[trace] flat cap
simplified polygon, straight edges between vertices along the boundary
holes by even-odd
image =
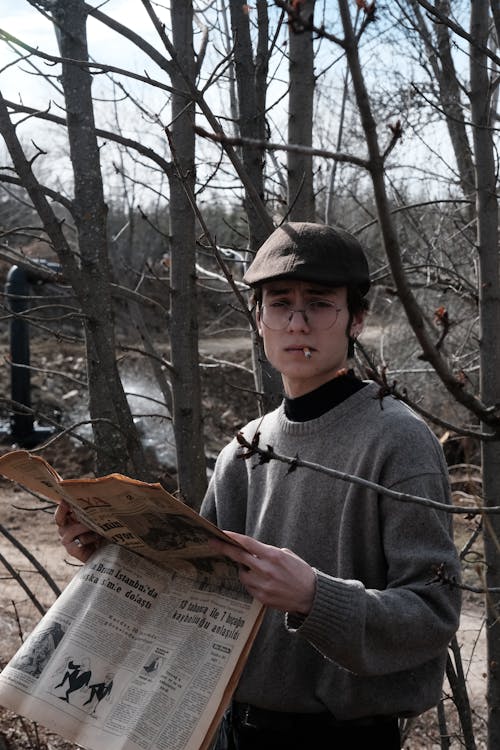
[[[355,236],[340,228],[322,224],[306,222],[291,222],[282,225],[273,232],[259,249],[243,277],[243,281],[251,287],[279,278],[292,278],[323,283],[334,286],[356,285],[364,296],[368,292],[370,285],[369,267],[363,248]]]

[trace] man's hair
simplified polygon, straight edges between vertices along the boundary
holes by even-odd
[[[349,285],[346,287],[347,291],[347,305],[349,314],[349,318],[346,330],[348,338],[348,358],[352,359],[354,355],[355,340],[349,333],[353,318],[356,314],[369,312],[369,302],[356,285]]]

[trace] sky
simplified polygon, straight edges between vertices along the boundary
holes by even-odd
[[[50,22],[24,0],[0,0],[0,28],[28,44],[56,56],[58,52],[54,30]],[[113,33],[104,25],[90,18],[88,25],[89,50],[92,57],[111,65],[121,66],[140,67],[143,57],[136,47],[124,41],[119,45],[109,43]],[[5,98],[15,98],[19,97],[21,80],[24,101],[41,101],[42,90],[39,79],[29,75],[20,76],[20,72],[13,69],[4,70],[4,66],[17,57],[6,44],[0,44],[0,85]],[[153,39],[156,35],[141,3],[136,0],[108,0],[108,3],[99,3],[100,8],[107,14],[132,26],[135,31],[145,37]],[[51,70],[45,63],[39,61],[35,63],[43,70]],[[29,65],[24,63],[23,68],[29,70]]]
[[[132,44],[123,39],[118,44],[116,35],[104,25],[90,18],[88,25],[89,55],[98,61],[119,67],[124,67],[169,83],[165,73],[161,71]],[[6,44],[0,42],[0,90],[5,98],[14,101],[20,101],[29,106],[45,108],[50,97],[57,99],[56,92],[30,70],[29,60],[15,66],[9,64],[18,57]],[[0,28],[30,45],[55,55],[58,53],[53,26],[25,0],[0,0]],[[159,48],[158,37],[140,0],[89,0],[107,14],[124,23]],[[142,83],[133,84],[128,82],[137,97],[144,100],[149,111],[160,113],[162,118],[168,118],[168,110],[164,108],[167,97],[162,93],[155,92]],[[97,115],[100,124],[108,129],[113,126],[113,112],[108,99],[98,108]],[[286,132],[286,100],[269,115],[282,123],[281,134]],[[384,49],[384,38],[381,32],[379,37],[374,37],[371,42],[376,48],[378,65],[387,52],[388,44]],[[159,139],[165,137],[162,129],[146,121],[144,138]],[[408,132],[403,152],[406,159],[419,153],[420,145],[416,141],[412,144],[413,154],[408,147]],[[93,91],[104,95],[106,78],[97,76],[94,80]],[[124,127],[143,127],[145,120],[138,119],[136,113],[125,121]],[[38,59],[33,61],[39,70],[52,72],[53,68]],[[322,47],[328,63],[332,58],[332,46],[325,42]],[[332,108],[332,121],[327,130],[333,134],[336,128],[335,113]],[[332,70],[333,80],[340,79],[342,69],[341,65]],[[19,129],[31,137],[30,122]],[[439,144],[440,152],[447,141],[445,133]],[[223,109],[217,99],[214,109],[220,113]],[[398,64],[401,68],[409,62],[400,58]],[[45,127],[39,120],[36,126],[40,132]],[[204,70],[210,70],[210,64],[205,62]],[[434,122],[433,128],[438,132],[440,126]],[[370,65],[365,72],[369,76],[372,69]],[[439,160],[436,156],[436,169],[439,169]],[[333,56],[338,58],[338,47]],[[377,76],[377,65],[372,73]],[[279,154],[279,158],[285,159],[284,154]],[[332,135],[332,151],[335,140]]]
[[[33,56],[28,60],[12,65],[20,57],[7,44],[0,42],[0,89],[5,99],[43,110],[50,106],[51,113],[62,114],[56,103],[61,98],[56,89],[57,79],[52,87],[40,75],[36,75],[31,63],[42,73],[54,74],[54,68],[47,62]],[[170,83],[166,75],[134,45],[123,38],[117,43],[118,36],[103,24],[89,17],[87,34],[90,57],[102,63],[150,75],[165,83]],[[30,45],[49,54],[58,55],[58,48],[53,25],[25,0],[0,0],[0,29]],[[52,159],[51,166],[57,162],[56,172],[60,183],[67,183],[67,178],[71,179],[69,164],[65,155],[67,149],[61,134],[56,131],[56,127],[37,120],[36,127],[31,120],[22,124],[18,131],[24,140],[35,140],[40,149],[51,151]],[[140,0],[108,0],[104,3],[92,0],[93,4],[111,16],[129,26],[138,34],[154,43],[159,50],[158,37]],[[165,134],[161,128],[149,120],[145,125],[143,119],[134,112],[134,117],[122,117],[123,134],[153,146],[161,142],[161,148],[165,148]],[[115,129],[116,123],[109,79],[105,76],[95,76],[92,92],[101,99],[95,111],[97,125],[106,130]],[[137,97],[143,100],[150,112],[162,111],[167,97],[163,92],[156,92],[149,86],[127,80],[127,86]],[[119,105],[122,114],[133,108],[131,104],[123,103]],[[3,146],[0,137],[0,153]],[[41,161],[36,165],[41,168]]]
[[[170,117],[169,94],[141,82],[126,79],[126,87],[144,106],[144,112],[141,116],[130,102],[125,101],[121,91],[117,94],[122,100],[118,107],[121,114],[120,128],[124,135],[141,140],[145,144],[166,150],[164,126]],[[57,104],[59,97],[55,87],[51,87],[41,76],[34,75],[28,59],[13,65],[20,58],[8,45],[0,41],[0,90],[5,99],[43,110],[50,104],[51,113],[61,114]],[[103,24],[89,16],[87,34],[90,57],[98,62],[133,71],[171,85],[168,76],[134,44],[119,36]],[[0,0],[0,29],[33,47],[57,56],[58,50],[53,25],[24,0]],[[130,28],[155,47],[160,52],[164,52],[161,42],[140,0],[91,0],[93,5]],[[94,77],[93,94],[102,100],[96,106],[96,121],[99,127],[108,130],[116,128],[115,111],[112,100],[118,91],[112,91],[110,79],[103,75]],[[36,120],[36,142],[43,150],[50,144],[51,154],[56,152],[46,133],[56,128]],[[220,92],[214,87],[207,93],[207,99],[217,112],[222,111]],[[54,74],[54,68],[45,61],[31,57],[36,69],[44,73]],[[18,131],[27,139],[33,139],[33,119],[22,124]],[[203,70],[209,72],[212,68],[210,57],[213,49],[210,45]],[[199,47],[201,35],[198,27],[195,23],[195,47]],[[197,5],[202,6],[205,0],[201,0]],[[217,37],[214,32],[209,41]],[[67,166],[62,169],[67,176]]]

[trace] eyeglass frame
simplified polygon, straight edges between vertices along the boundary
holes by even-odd
[[[301,313],[307,326],[317,330],[328,330],[334,326],[338,319],[338,315],[344,308],[337,306],[332,300],[312,300],[307,303],[303,309],[295,309],[293,308],[285,302],[274,302],[270,305],[259,303],[258,307],[260,314],[260,318],[262,322],[269,330],[278,331],[285,330],[292,320],[294,313]],[[307,308],[319,302],[326,304],[326,306],[335,310],[335,318],[329,325],[324,328],[317,328],[313,323],[312,325],[307,316]],[[264,318],[265,316],[264,312],[265,308],[273,307],[271,305],[280,305],[283,309],[288,308],[289,315],[284,325],[279,328],[271,328]]]

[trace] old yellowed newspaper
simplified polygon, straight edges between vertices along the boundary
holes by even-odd
[[[0,474],[55,502],[65,499],[73,509],[75,515],[87,525],[104,537],[152,560],[169,562],[175,559],[189,559],[214,555],[206,542],[212,535],[233,543],[222,531],[170,494],[158,483],[150,484],[117,474],[94,479],[62,479],[45,460],[26,451],[19,450],[10,452],[0,457]]]
[[[265,610],[241,587],[236,566],[225,558],[215,557],[207,543],[209,535],[225,535],[161,488],[117,475],[95,480],[62,480],[48,464],[22,450],[0,457],[0,473],[53,500],[66,499],[86,523],[119,544],[104,544],[81,569],[0,674],[0,704],[41,724],[89,750],[206,750],[230,699]]]

